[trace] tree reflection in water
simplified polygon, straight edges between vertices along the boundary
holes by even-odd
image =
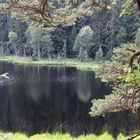
[[[76,68],[66,67],[55,67],[51,66],[45,67],[41,67],[21,66],[3,63],[1,63],[0,69],[1,73],[7,71],[16,80],[16,84],[8,84],[4,86],[0,87],[0,128],[3,130],[19,131],[31,134],[43,132],[65,132],[77,135],[85,133],[90,133],[92,132],[96,133],[100,133],[108,126],[109,130],[113,133],[117,133],[122,128],[116,127],[118,122],[123,120],[119,114],[117,118],[115,115],[116,120],[112,116],[103,118],[101,117],[94,119],[90,117],[88,113],[89,113],[91,105],[91,100],[94,98],[102,98],[110,92],[111,88],[105,85],[105,83],[101,83],[100,79],[96,79],[94,72],[76,70]],[[130,119],[129,118],[126,123],[127,123],[127,128],[131,123]],[[123,118],[127,118],[128,114],[124,113]],[[127,129],[123,124],[123,129],[126,130]]]

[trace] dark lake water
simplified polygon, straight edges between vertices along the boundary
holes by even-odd
[[[10,79],[5,79],[1,78],[0,81],[0,129],[7,131],[13,131],[24,132],[30,135],[37,133],[50,132],[50,133],[55,132],[70,133],[74,135],[77,135],[85,133],[92,133],[90,132],[99,133],[107,129],[108,129],[113,133],[121,130],[123,127],[125,131],[130,130],[127,128],[129,124],[133,127],[131,119],[127,120],[130,116],[127,112],[121,114],[113,114],[106,117],[92,118],[89,114],[92,99],[104,98],[105,95],[110,93],[111,88],[99,79],[95,78],[95,73],[90,71],[82,71],[75,68],[69,67],[59,67],[49,66],[45,67],[23,66],[16,65],[5,63],[0,63],[0,73],[8,72]],[[126,127],[125,127],[118,123],[124,122],[126,119]]]

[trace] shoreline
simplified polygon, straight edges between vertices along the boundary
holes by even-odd
[[[13,64],[21,65],[30,66],[61,66],[74,67],[81,70],[89,70],[93,71],[97,69],[98,67],[99,69],[99,63],[98,63],[94,61],[80,62],[79,60],[75,59],[70,59],[58,60],[54,59],[50,60],[45,59],[41,59],[37,61],[32,61],[31,57],[21,57],[17,56],[19,57],[13,56],[0,56],[0,62],[5,62]]]

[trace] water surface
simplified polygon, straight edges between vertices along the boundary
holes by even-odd
[[[31,134],[47,132],[60,132],[64,133],[66,132],[75,135],[94,132],[95,133],[99,133],[107,129],[111,130],[112,133],[120,131],[121,125],[118,126],[118,122],[124,121],[124,116],[126,119],[128,115],[126,113],[118,117],[114,121],[114,115],[108,116],[104,118],[100,117],[95,119],[90,117],[89,113],[92,99],[104,98],[105,95],[110,93],[111,88],[104,83],[102,83],[100,79],[95,78],[95,73],[91,71],[87,71],[77,70],[76,68],[68,67],[60,67],[48,66],[44,67],[26,66],[22,66],[5,63],[0,63],[0,73],[8,72],[10,79],[6,79],[2,78],[0,80],[0,129],[8,131],[24,132],[31,135]],[[131,125],[131,121],[127,121],[127,125]],[[124,127],[125,131],[127,129]]]

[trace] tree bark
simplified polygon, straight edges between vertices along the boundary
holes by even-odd
[[[23,49],[24,53],[23,51],[24,55],[23,53],[24,57],[26,57],[26,50],[24,45]]]
[[[129,66],[131,69],[132,71],[133,63],[135,58],[140,55],[140,50],[135,52],[134,52],[129,61]]]
[[[38,61],[40,58],[40,42],[38,40]]]
[[[140,0],[137,0],[138,9],[140,12]]]
[[[63,52],[63,54],[64,60],[67,56],[67,38],[64,39]]]

